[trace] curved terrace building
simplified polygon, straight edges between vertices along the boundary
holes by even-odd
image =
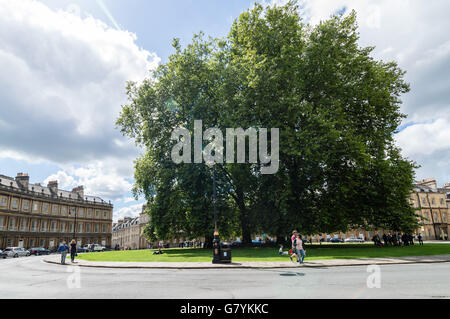
[[[112,216],[113,206],[98,197],[84,195],[83,186],[79,186],[71,191],[59,190],[57,181],[49,182],[46,187],[39,184],[30,184],[28,174],[17,173],[16,178],[0,175],[0,248],[11,247],[42,247],[50,249],[56,248],[60,242],[75,239],[79,245],[94,243],[100,244],[107,247],[111,247]]]

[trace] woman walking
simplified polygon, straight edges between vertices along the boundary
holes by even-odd
[[[297,234],[296,243],[296,250],[299,264],[303,264],[303,261],[306,256],[305,249],[304,251],[302,237],[300,234]]]
[[[77,254],[77,247],[76,247],[77,245],[75,240],[73,239],[70,244],[70,246],[69,250],[71,258],[71,262],[74,263],[75,257]]]

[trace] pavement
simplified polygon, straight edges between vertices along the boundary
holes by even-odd
[[[107,261],[99,262],[89,261],[78,259],[73,264],[82,267],[140,269],[228,269],[269,269],[309,267],[331,267],[354,266],[377,265],[405,264],[424,263],[439,263],[450,262],[450,254],[448,255],[420,256],[415,256],[388,258],[369,258],[347,259],[338,259],[306,260],[301,266],[296,262],[263,262],[259,261],[249,262],[234,262],[227,264],[213,264],[210,262],[105,262]],[[60,264],[60,255],[50,255],[43,259],[44,262],[54,264]],[[66,258],[66,265],[72,265],[70,258]]]
[[[27,299],[31,298],[72,300],[77,299],[155,299],[184,299],[188,301],[194,299],[308,299],[313,298],[364,299],[368,298],[401,299],[424,298],[435,299],[450,298],[450,262],[428,263],[390,264],[377,266],[325,267],[303,267],[272,269],[255,268],[249,269],[150,269],[104,268],[78,267],[74,265],[64,266],[43,262],[44,256],[31,256],[11,259],[0,260],[0,299]]]

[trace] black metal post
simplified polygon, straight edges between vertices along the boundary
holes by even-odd
[[[213,258],[212,263],[220,263],[220,241],[219,234],[217,226],[217,222],[216,201],[216,180],[215,169],[215,165],[213,165],[213,199],[214,219],[214,229],[213,250]]]
[[[77,213],[75,209],[74,227],[73,240],[74,238],[76,242],[76,236],[77,220]]]

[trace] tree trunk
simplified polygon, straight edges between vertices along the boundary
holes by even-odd
[[[205,238],[205,242],[203,248],[208,249],[212,249],[213,239],[214,238],[213,235],[206,235]]]

